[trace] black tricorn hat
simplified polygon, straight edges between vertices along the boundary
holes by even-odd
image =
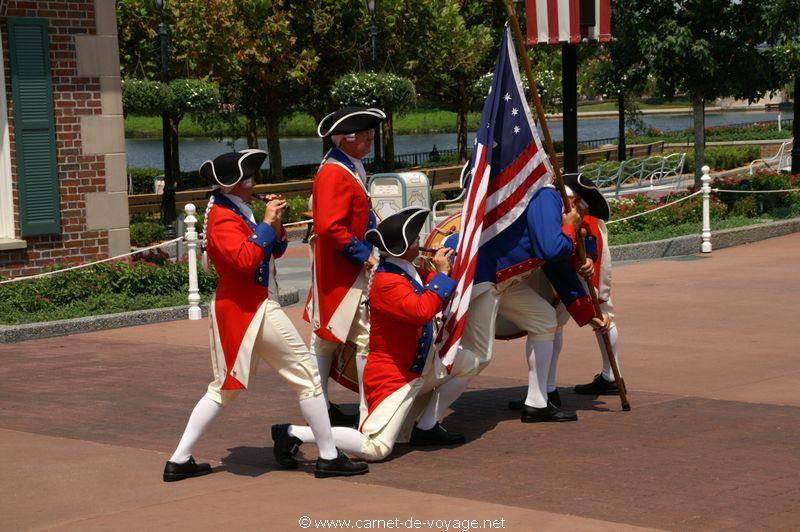
[[[425,222],[430,210],[418,207],[406,207],[382,220],[377,227],[366,232],[365,239],[380,250],[396,257],[403,255],[418,237],[421,229]]]
[[[385,113],[379,109],[375,108],[355,107],[346,107],[325,116],[319,123],[317,132],[320,137],[325,137],[331,135],[348,134],[372,129],[378,124],[386,118]]]
[[[227,152],[211,160],[207,160],[200,166],[199,173],[201,177],[221,186],[232,187],[243,179],[253,176],[262,165],[267,156],[267,152],[255,149],[248,149],[240,151]]]
[[[590,215],[608,222],[610,215],[610,208],[606,199],[592,180],[579,173],[570,173],[563,175],[564,184],[572,190],[573,192],[587,203]]]

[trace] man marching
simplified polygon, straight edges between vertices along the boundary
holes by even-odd
[[[334,427],[333,432],[337,446],[353,454],[369,460],[382,460],[390,454],[395,443],[404,436],[407,428],[416,421],[409,440],[412,445],[451,445],[465,442],[463,435],[448,432],[439,422],[449,406],[463,391],[468,381],[467,376],[475,365],[469,352],[460,353],[449,375],[442,379],[436,379],[431,346],[436,335],[435,317],[452,295],[456,282],[449,277],[451,248],[438,249],[432,261],[437,271],[426,271],[415,267],[412,262],[419,254],[418,235],[429,213],[427,209],[408,207],[388,217],[366,234],[366,239],[380,250],[382,257],[370,289],[371,326],[369,354],[363,376],[363,387],[369,414],[361,422],[360,433],[344,428]],[[294,449],[302,443],[315,442],[314,435],[308,427],[279,425],[276,430],[285,432],[291,437],[284,445],[284,454],[289,455],[289,444]]]
[[[546,395],[546,382],[552,356],[554,334],[557,325],[555,312],[549,302],[524,281],[539,266],[553,285],[564,303],[567,310],[580,327],[590,323],[593,328],[603,328],[606,323],[605,319],[595,318],[592,302],[570,262],[566,260],[575,249],[580,217],[574,210],[564,215],[560,195],[552,185],[546,185],[535,193],[521,215],[507,228],[481,246],[479,250],[472,297],[461,342],[463,349],[474,353],[477,363],[473,374],[479,374],[490,362],[494,343],[496,318],[501,305],[509,309],[515,323],[523,330],[534,333],[525,347],[529,366],[529,394],[522,406],[521,422],[573,421],[577,419],[575,412],[562,410],[548,401]]]
[[[593,181],[579,174],[567,174],[564,178],[567,193],[573,206],[582,217],[582,227],[587,230],[586,243],[587,254],[593,261],[592,268],[583,270],[582,275],[591,279],[596,288],[601,310],[609,319],[608,332],[618,369],[619,361],[617,346],[618,332],[614,317],[614,310],[611,298],[611,258],[605,222],[610,218],[610,209],[607,201]],[[581,395],[619,395],[619,389],[615,381],[602,335],[598,334],[597,338],[602,358],[602,369],[590,383],[575,385],[574,392]],[[558,328],[556,332],[554,352],[548,379],[548,391],[556,390],[556,372],[558,359],[563,343],[563,327],[568,320],[562,306],[558,307]]]
[[[373,255],[373,245],[364,240],[365,231],[375,227],[376,221],[370,205],[364,167],[361,161],[371,150],[375,126],[386,118],[380,109],[348,107],[327,115],[318,126],[319,137],[330,137],[334,147],[326,155],[315,177],[312,194],[314,233],[310,243],[313,250],[312,269],[312,284],[304,318],[312,324],[311,352],[316,358],[321,379],[324,397],[328,400],[327,385],[334,354],[341,344],[348,342],[355,347],[360,382],[369,349],[369,327],[366,291],[370,271],[377,262]],[[328,403],[332,425],[357,426],[358,416],[344,414],[336,405]]]
[[[218,273],[218,285],[210,304],[212,366],[215,378],[195,407],[177,448],[164,467],[163,481],[176,481],[211,473],[210,464],[197,464],[191,454],[196,443],[221,410],[249,386],[259,359],[264,359],[298,395],[301,412],[315,434],[320,453],[316,466],[317,476],[334,476],[359,474],[367,471],[366,464],[352,462],[334,446],[325,400],[314,361],[294,326],[268,291],[271,256],[280,257],[287,248],[286,233],[281,224],[281,216],[286,203],[280,196],[268,196],[263,222],[257,223],[247,201],[252,200],[255,174],[266,158],[266,152],[258,150],[225,153],[200,167],[200,175],[214,183],[214,190],[205,212],[204,246]]]

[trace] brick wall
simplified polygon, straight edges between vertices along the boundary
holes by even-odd
[[[81,116],[101,114],[100,78],[79,77],[77,65],[75,35],[95,34],[95,4],[93,0],[69,1],[23,1],[7,0],[4,16],[26,16],[47,19],[49,27],[50,57],[53,79],[58,171],[61,208],[61,235],[26,237],[27,249],[0,251],[0,275],[11,277],[36,273],[52,263],[82,263],[106,257],[108,252],[108,230],[88,230],[86,226],[86,193],[106,192],[105,160],[103,155],[83,155],[81,147]],[[4,63],[8,108],[16,232],[19,239],[19,203],[15,159],[14,120],[6,23],[4,17],[0,22],[3,26]]]

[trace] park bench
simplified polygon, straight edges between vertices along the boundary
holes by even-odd
[[[755,169],[761,167],[765,167],[769,169],[781,171],[791,168],[791,154],[793,143],[792,141],[786,141],[781,144],[776,154],[771,157],[761,159],[757,159],[751,162],[749,168],[749,174],[753,175]]]
[[[628,159],[620,163],[613,161],[592,164],[580,169],[581,173],[596,183],[599,188],[615,187],[615,195],[619,195],[620,190],[627,186],[634,187],[640,187],[646,184],[652,187],[666,182],[671,178],[676,178],[682,174],[686,156],[686,153],[674,153],[666,156],[654,156]]]

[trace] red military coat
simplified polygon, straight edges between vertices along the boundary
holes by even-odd
[[[363,388],[369,413],[373,412],[380,403],[394,392],[420,376],[435,336],[432,320],[451,296],[457,283],[447,275],[417,269],[424,286],[416,284],[409,275],[390,264],[382,263],[375,272],[370,291],[370,349],[363,375]]]
[[[327,156],[316,175],[313,187],[312,205],[314,224],[312,278],[312,284],[304,317],[309,322],[317,335],[328,341],[342,342],[346,340],[367,283],[367,273],[363,265],[372,252],[372,245],[364,240],[365,232],[376,225],[374,215],[371,210],[367,191],[353,164],[343,152],[335,148]]]
[[[265,223],[255,224],[245,218],[226,197],[218,197],[208,215],[207,232],[207,252],[218,273],[218,284],[211,302],[212,353],[219,375],[226,374],[222,389],[242,389],[247,387],[249,377],[250,359],[263,319],[268,292],[270,256],[279,257],[285,252],[287,245],[285,230],[279,237],[272,227]]]

